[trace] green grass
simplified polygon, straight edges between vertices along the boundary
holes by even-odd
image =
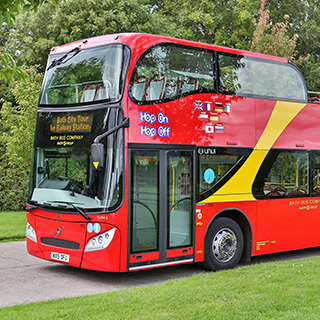
[[[26,222],[26,212],[24,211],[22,212],[0,212],[0,242],[15,241],[24,240],[25,238]]]
[[[221,320],[228,319],[306,319],[310,320],[319,319],[320,310],[319,299],[320,277],[319,278],[320,257],[301,260],[278,262],[248,266],[232,270],[213,273],[209,272],[196,275],[192,277],[179,280],[170,281],[164,284],[147,287],[142,287],[99,295],[80,297],[18,306],[0,309],[0,319],[91,319],[167,319],[217,319]]]

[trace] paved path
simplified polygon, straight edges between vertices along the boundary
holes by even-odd
[[[114,273],[106,273],[75,268],[39,259],[29,255],[26,250],[25,241],[17,242],[0,243],[0,308],[15,305],[48,300],[62,298],[96,294],[125,289],[140,286],[147,286],[155,284],[159,284],[169,280],[191,276],[204,271],[200,264],[193,264],[163,268],[122,274]],[[313,256],[320,256],[320,247],[315,249],[303,250],[288,253],[284,253],[252,258],[252,263],[261,263],[282,260],[298,259]]]
[[[14,305],[61,298],[97,294],[139,286],[145,286],[162,283],[168,280],[190,276],[203,271],[202,267],[198,264],[194,264],[142,271],[130,273],[106,273],[75,268],[39,259],[28,254],[26,250],[25,241],[17,242],[0,243],[0,308]]]

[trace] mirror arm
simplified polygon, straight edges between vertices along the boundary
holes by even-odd
[[[130,124],[129,118],[125,118],[122,123],[113,128],[102,134],[98,136],[94,139],[94,143],[99,143],[101,139],[102,139],[118,130],[122,128],[127,128],[131,125]]]

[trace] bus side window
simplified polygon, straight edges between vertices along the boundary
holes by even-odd
[[[257,198],[271,198],[304,196],[309,194],[309,156],[308,152],[283,151],[275,150],[271,150],[258,173],[256,180],[253,187],[254,192]],[[263,191],[258,189],[263,188]]]
[[[312,186],[313,190],[312,191],[313,195],[320,196],[320,153],[317,152],[314,157],[313,159],[312,178],[313,182]]]
[[[152,101],[157,101],[163,99],[168,99],[172,100],[181,98],[183,96],[200,92],[214,92],[214,78],[215,74],[213,58],[215,52],[196,48],[166,44],[160,44],[153,47],[149,50],[139,59],[134,72],[131,78],[131,95],[136,101],[149,103]],[[142,78],[149,79],[147,83]]]
[[[306,101],[307,97],[307,93],[304,80],[296,67],[288,63],[271,61],[247,57],[233,54],[219,53],[219,92],[226,94],[238,95],[242,96],[251,95],[251,96],[277,100],[287,100]]]
[[[244,57],[226,54],[219,54],[219,91],[225,94],[234,94],[239,91],[244,90],[242,82],[240,83],[239,72],[242,68],[241,59]]]
[[[177,79],[172,79],[168,81],[167,80],[165,91],[165,97],[168,98],[172,98],[178,95],[179,91],[179,87],[180,87],[178,82]]]
[[[198,201],[202,200],[219,190],[237,171],[247,158],[251,151],[250,149],[240,148],[222,148],[200,147],[198,150],[198,164],[199,162],[198,171],[198,186],[197,190],[198,194]]]

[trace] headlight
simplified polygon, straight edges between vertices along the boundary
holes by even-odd
[[[37,238],[36,233],[32,226],[27,222],[26,231],[26,237],[36,243],[37,243]]]
[[[87,244],[85,248],[84,252],[96,251],[105,249],[108,247],[112,240],[114,236],[116,230],[114,227],[113,229],[98,235],[90,239]]]

